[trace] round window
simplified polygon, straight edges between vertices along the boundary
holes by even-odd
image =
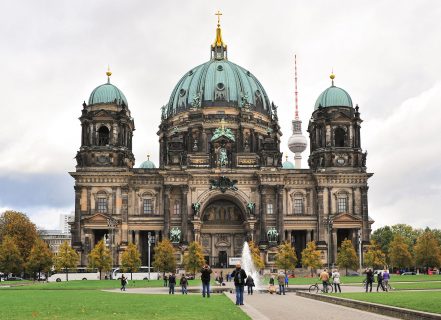
[[[179,92],[179,93],[181,97],[185,96],[186,92],[186,90],[185,89],[181,89]]]
[[[217,89],[220,90],[224,90],[225,88],[224,84],[222,83],[218,83],[217,85]]]
[[[223,66],[222,65],[218,65],[217,68],[218,71],[223,71]]]

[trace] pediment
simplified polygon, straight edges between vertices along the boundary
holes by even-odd
[[[102,110],[97,111],[94,116],[97,117],[112,117],[111,113],[109,111],[101,109]]]
[[[83,222],[85,223],[94,224],[100,224],[107,225],[107,223],[109,216],[106,215],[101,213],[97,213],[89,217],[83,218]]]
[[[361,223],[362,221],[362,219],[356,216],[352,215],[348,213],[344,213],[337,215],[334,219],[334,224],[339,223],[346,223],[350,222]]]

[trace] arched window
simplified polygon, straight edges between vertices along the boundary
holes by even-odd
[[[105,126],[101,126],[98,131],[98,145],[101,146],[105,146],[109,144],[109,140],[110,134],[109,129]]]
[[[181,213],[180,210],[181,210],[180,207],[180,202],[179,200],[175,200],[173,208],[173,211],[175,215],[179,215]]]
[[[345,130],[341,128],[337,128],[334,132],[334,141],[335,147],[343,147],[345,146],[346,134]]]

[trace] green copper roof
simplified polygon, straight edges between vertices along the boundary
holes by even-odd
[[[264,113],[271,113],[271,106],[268,97],[263,87],[254,75],[245,69],[225,59],[221,60],[213,59],[205,63],[194,68],[185,74],[174,88],[169,101],[166,107],[165,116],[167,117],[185,110],[192,108],[201,108],[213,106],[232,106],[240,108],[248,104],[257,111]]]
[[[331,86],[321,93],[316,101],[314,110],[318,110],[319,106],[324,107],[353,107],[351,98],[349,94],[344,90],[340,88],[335,86]]]
[[[140,164],[139,168],[146,169],[154,169],[156,168],[154,163],[152,161],[148,160],[145,161]]]
[[[282,168],[285,169],[295,169],[295,167],[293,163],[289,161],[285,161],[282,165]]]
[[[123,101],[126,106],[128,106],[127,100],[122,91],[109,82],[99,86],[93,90],[90,96],[88,105],[96,104],[115,103],[118,105],[122,105]]]

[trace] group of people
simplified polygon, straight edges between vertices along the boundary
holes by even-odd
[[[282,273],[279,273],[277,277],[277,281],[279,286],[279,292],[276,291],[275,282],[275,276],[271,275],[269,282],[269,288],[268,290],[270,294],[272,294],[276,293],[280,295],[285,295],[286,293],[285,287],[288,287],[289,283],[289,279],[287,275],[281,272]]]
[[[328,291],[328,286],[332,285],[334,286],[334,290],[337,294],[337,292],[341,293],[341,288],[340,284],[341,284],[340,278],[340,274],[338,270],[339,269],[335,269],[330,272],[326,268],[321,272],[319,277],[322,282],[323,286],[323,292],[327,293]],[[330,283],[330,279],[332,279],[332,284]]]
[[[384,291],[388,291],[389,286],[388,284],[390,279],[390,275],[387,269],[386,268],[382,271],[378,271],[377,274],[377,287],[376,291],[378,292],[380,288]],[[367,268],[364,272],[366,275],[366,288],[365,286],[366,291],[372,292],[372,284],[375,282],[374,277],[374,273],[372,269],[371,268]]]
[[[175,288],[177,283],[176,274],[172,273],[168,275],[170,276],[164,275],[163,280],[165,281],[164,282],[163,286],[169,288],[169,294],[175,294]],[[181,286],[181,293],[184,294],[188,294],[188,290],[187,288],[188,284],[188,280],[185,274],[181,274],[181,277],[179,281],[179,286]]]

